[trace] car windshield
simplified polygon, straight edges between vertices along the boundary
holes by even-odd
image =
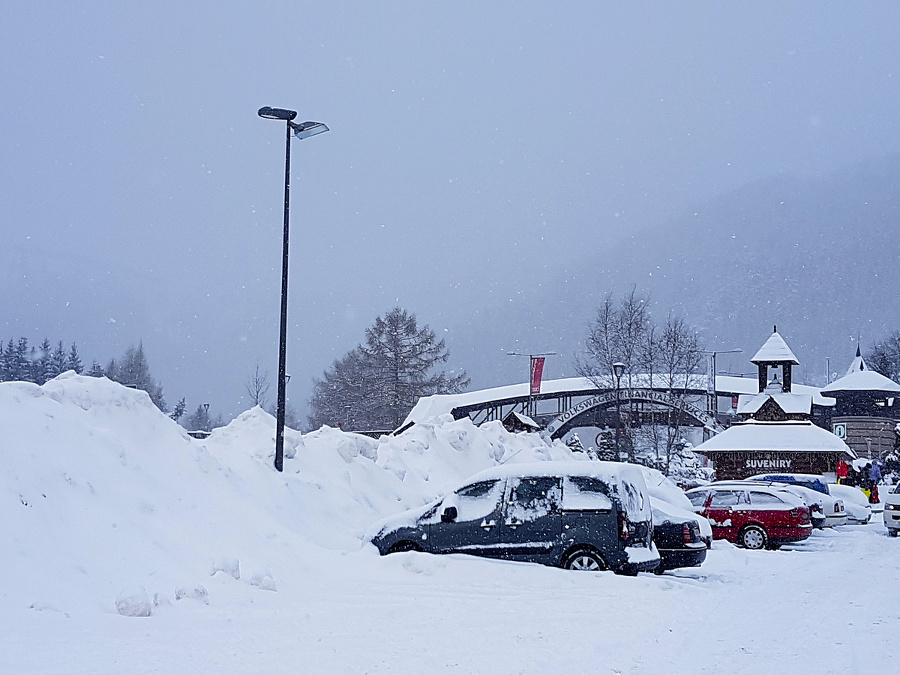
[[[900,494],[900,483],[898,483],[893,491],[896,494]]]

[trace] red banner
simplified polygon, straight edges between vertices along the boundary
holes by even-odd
[[[535,395],[540,394],[541,388],[542,373],[545,359],[544,357],[531,357],[530,395]]]

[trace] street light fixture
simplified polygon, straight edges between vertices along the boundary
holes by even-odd
[[[616,380],[616,411],[617,415],[615,441],[616,455],[617,459],[621,459],[620,454],[620,442],[622,422],[620,408],[620,380],[625,371],[626,365],[620,361],[613,364],[613,369]]]
[[[282,120],[286,122],[286,142],[283,243],[280,330],[278,380],[278,398],[276,414],[275,460],[274,464],[277,471],[283,471],[283,457],[286,385],[287,377],[285,372],[286,368],[287,304],[288,281],[289,227],[290,165],[291,134],[295,135],[299,140],[328,131],[328,127],[322,123],[309,121],[298,124],[292,121],[297,115],[296,111],[265,106],[258,110],[258,115],[265,119]]]

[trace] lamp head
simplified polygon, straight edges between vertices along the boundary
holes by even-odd
[[[626,366],[623,362],[614,362],[613,367],[614,373],[617,378],[620,378],[623,374],[625,370]]]
[[[299,124],[290,122],[290,125],[296,138],[300,140],[329,131],[329,129],[325,124],[311,121],[307,121]]]
[[[290,110],[265,106],[258,110],[258,115],[263,118],[289,121],[294,119],[298,112]]]

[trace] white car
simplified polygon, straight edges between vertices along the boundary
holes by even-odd
[[[870,521],[872,509],[865,494],[858,487],[838,484],[828,484],[829,491],[833,496],[841,498],[845,506],[845,511],[848,518],[848,522],[858,524],[866,524]]]
[[[890,536],[895,537],[900,533],[900,483],[884,496],[884,522]]]
[[[821,475],[793,473],[772,473],[768,474],[760,474],[749,478],[748,480],[757,481],[776,482],[816,493],[808,496],[821,506],[821,514],[824,518],[824,526],[829,527],[847,524],[847,516],[843,500],[830,494],[827,482]],[[807,498],[808,505],[813,508],[813,503]],[[816,518],[821,516],[814,513],[814,524]]]

